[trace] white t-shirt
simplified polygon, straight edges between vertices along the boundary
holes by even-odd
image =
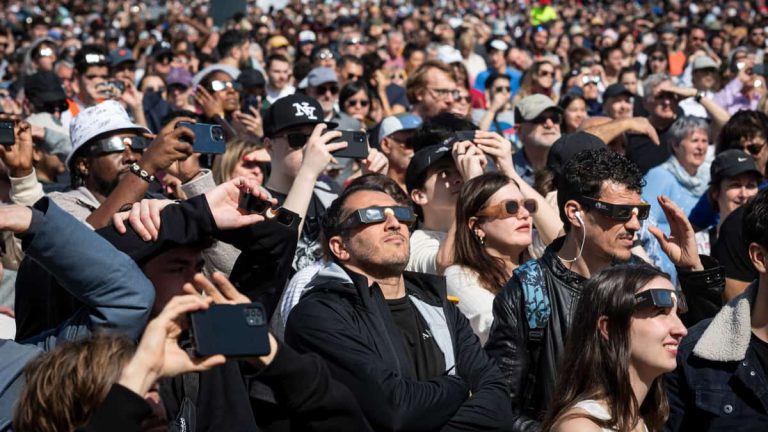
[[[437,254],[440,246],[447,236],[446,232],[426,230],[415,230],[412,234],[410,240],[410,260],[405,270],[410,271],[438,275],[436,260]]]
[[[269,86],[266,86],[266,97],[267,101],[271,104],[280,98],[288,96],[294,94],[296,90],[294,86],[288,85],[281,90],[274,89]]]
[[[493,322],[493,303],[495,295],[481,285],[476,272],[466,267],[458,265],[451,265],[445,271],[447,294],[458,297],[459,301],[457,307],[469,321],[474,333],[478,336],[482,346],[487,341],[491,326]]]

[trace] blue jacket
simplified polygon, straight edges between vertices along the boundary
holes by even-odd
[[[692,327],[680,346],[677,358],[677,369],[665,377],[670,405],[670,417],[665,427],[665,431],[768,431],[768,382],[763,372],[753,366],[760,364],[750,345],[751,333],[751,310],[757,291],[756,281],[741,295],[730,301],[713,319],[703,321]]]
[[[134,339],[138,339],[146,325],[155,297],[154,287],[131,258],[116,249],[87,226],[65,212],[46,197],[36,203],[30,228],[22,237],[25,253],[57,277],[61,285],[86,305],[60,327],[19,343],[5,340],[0,341],[0,431],[10,430],[14,404],[23,385],[22,371],[27,362],[41,352],[53,349],[60,341],[77,339],[88,335],[95,329],[117,330]]]

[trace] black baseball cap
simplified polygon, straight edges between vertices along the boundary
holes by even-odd
[[[336,128],[338,124],[334,122],[328,122],[324,121],[324,115],[322,107],[317,100],[309,96],[302,94],[294,94],[279,99],[269,106],[264,116],[264,134],[268,137],[274,137],[275,134],[283,130],[294,127],[304,125],[314,125],[322,123],[327,124],[329,129]]]
[[[417,151],[412,158],[408,165],[405,178],[405,182],[408,192],[421,186],[420,182],[423,181],[424,174],[428,171],[428,169],[446,157],[451,158],[452,142],[449,138],[448,142],[425,147]]]
[[[758,177],[762,177],[762,173],[758,169],[753,157],[741,150],[737,149],[731,149],[722,152],[716,156],[710,168],[710,175],[711,177],[710,184],[716,184],[725,179],[749,172],[754,172]]]
[[[264,75],[259,71],[255,69],[251,68],[246,69],[242,70],[236,81],[240,83],[245,89],[251,88],[258,87],[266,85],[266,81]]]
[[[547,159],[546,166],[558,177],[562,175],[563,169],[567,162],[582,151],[594,149],[605,148],[606,144],[599,138],[591,133],[581,131],[561,136],[558,140],[556,140],[549,151]]]
[[[53,71],[40,71],[32,75],[28,76],[24,79],[24,92],[27,98],[35,105],[40,105],[53,102],[65,101],[67,97],[63,89],[61,80]]]
[[[616,83],[611,85],[607,87],[603,94],[603,99],[604,101],[610,98],[625,95],[631,97],[635,95],[627,89],[624,85],[620,83]]]

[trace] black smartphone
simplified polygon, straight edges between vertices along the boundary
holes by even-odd
[[[460,142],[463,141],[470,141],[474,140],[475,135],[475,131],[473,130],[465,130],[463,131],[456,131],[455,134],[456,140]]]
[[[249,115],[252,115],[250,108],[253,107],[260,111],[262,107],[262,96],[246,95],[243,98],[241,109],[242,112]]]
[[[353,131],[341,130],[342,136],[339,138],[332,141],[333,142],[341,142],[346,141],[348,145],[346,148],[333,152],[333,157],[342,157],[358,159],[364,159],[368,157],[369,152],[366,133],[359,131]]]
[[[125,91],[125,85],[122,81],[118,80],[110,80],[108,83],[109,86],[114,88],[118,90],[121,93]]]
[[[192,130],[195,134],[195,138],[193,144],[193,151],[197,153],[216,154],[224,154],[226,147],[224,137],[224,131],[222,127],[218,125],[201,123],[179,122],[176,127],[186,127]],[[182,140],[187,141],[186,138],[182,137]]]
[[[5,145],[7,146],[15,144],[15,130],[14,132],[15,121],[11,120],[0,120],[0,145]]]
[[[250,194],[245,194],[240,200],[238,207],[252,213],[263,215],[268,221],[273,221],[289,227],[297,227],[301,219],[298,214],[282,207],[274,208],[270,202],[262,200]]]
[[[189,313],[190,327],[190,334],[196,356],[201,357],[222,354],[228,357],[257,357],[266,355],[270,353],[270,346],[268,332],[268,322],[265,311],[262,305],[257,303],[231,305],[213,304],[206,310]]]

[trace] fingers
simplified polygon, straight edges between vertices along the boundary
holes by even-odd
[[[193,283],[199,292],[203,292],[212,299],[214,303],[219,304],[227,303],[225,298],[212,282],[201,273],[197,273],[193,278]]]
[[[198,358],[189,358],[194,366],[190,372],[201,372],[226,363],[226,358],[223,354],[218,354],[213,356]]]
[[[214,281],[225,298],[231,302],[236,303],[250,303],[249,299],[238,291],[234,286],[223,274],[218,272],[214,272],[212,277]]]
[[[657,227],[653,226],[648,226],[648,230],[657,240],[663,249],[665,249],[667,244],[669,241],[668,237],[664,234],[662,230]]]
[[[149,241],[152,240],[152,236],[146,228],[143,223],[141,219],[141,203],[136,201],[132,206],[128,219],[129,223],[136,233],[140,237],[145,241]]]
[[[124,221],[128,219],[130,212],[128,211],[116,213],[112,216],[113,225],[117,231],[121,234],[126,234],[127,230],[125,226]]]

